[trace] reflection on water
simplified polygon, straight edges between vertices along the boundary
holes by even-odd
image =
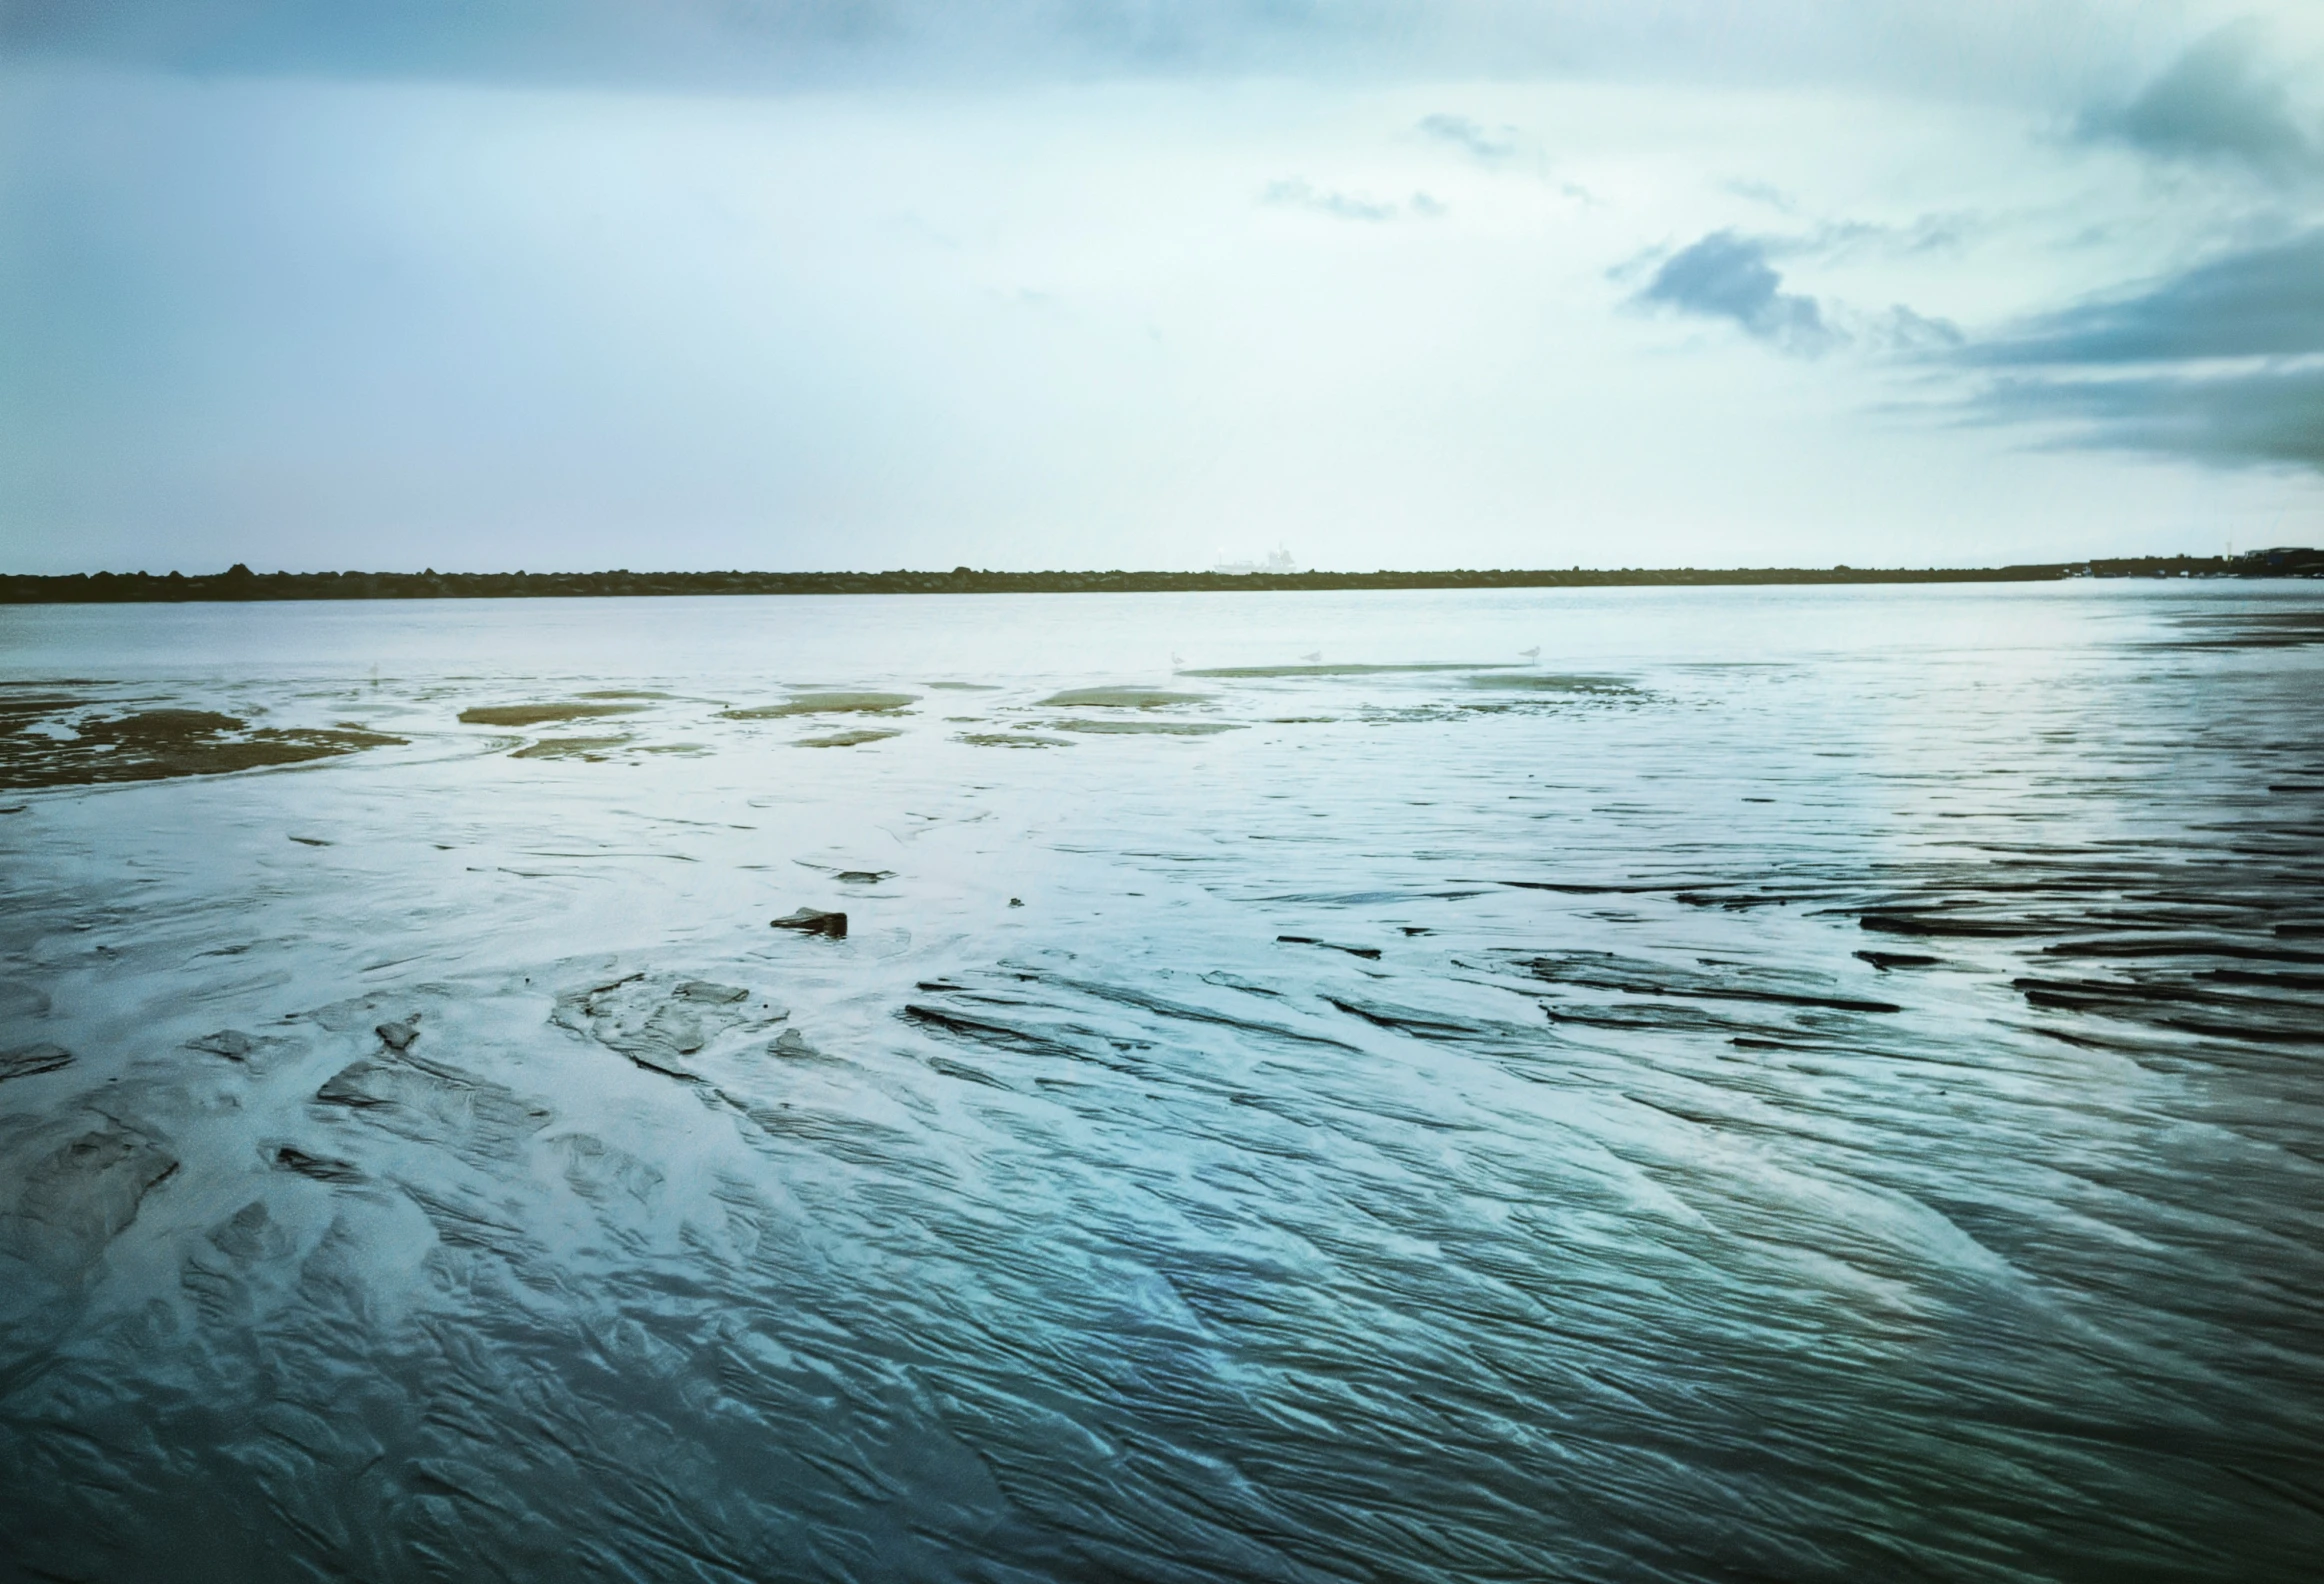
[[[401,604],[0,611],[0,1495],[13,1567],[58,1578],[2288,1579],[2324,1555],[2324,1124],[2313,1076],[2324,1047],[2324,599],[2298,588],[2054,588]],[[847,914],[847,929],[767,927],[798,909]]]

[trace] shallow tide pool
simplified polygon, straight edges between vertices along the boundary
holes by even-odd
[[[2305,583],[530,601],[0,609],[0,1571],[64,1579],[2293,1580],[2324,1553],[2324,593]]]

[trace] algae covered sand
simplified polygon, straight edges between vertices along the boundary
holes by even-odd
[[[1520,693],[1574,696],[1633,696],[1639,691],[1633,680],[1615,676],[1583,675],[1561,675],[1516,671],[1503,671],[1468,677],[1466,682],[1472,687]]]
[[[632,703],[586,702],[550,702],[495,706],[471,706],[460,711],[458,718],[461,723],[505,727],[524,727],[635,713],[644,706]],[[622,692],[617,696],[635,698],[637,693]]]
[[[778,704],[731,708],[722,712],[725,718],[741,720],[777,719],[806,715],[852,713],[888,714],[901,711],[918,702],[917,695],[886,692],[833,690],[804,693]]]
[[[1188,677],[1247,680],[1351,677],[1481,671],[1499,668],[1497,663],[1419,662],[1414,663],[1313,663],[1215,667],[1180,670],[1177,674]]]
[[[628,745],[632,739],[619,736],[593,737],[542,738],[513,751],[509,757],[519,759],[540,759],[576,757],[586,759],[600,758],[608,752]]]
[[[355,727],[255,727],[244,717],[207,709],[161,708],[111,713],[84,700],[53,696],[0,703],[0,788],[12,790],[211,775],[332,758],[403,743],[403,738]]]
[[[1176,707],[1207,702],[1213,695],[1173,691],[1156,688],[1127,686],[1071,688],[1038,701],[1043,708],[1113,708],[1146,710]]]
[[[1041,736],[1033,733],[1017,732],[972,732],[959,734],[955,740],[971,746],[1013,748],[1040,748],[1073,746],[1068,740]]]
[[[1095,735],[1207,736],[1237,730],[1240,723],[1230,722],[1104,718],[1071,718],[1048,723],[1055,729]]]

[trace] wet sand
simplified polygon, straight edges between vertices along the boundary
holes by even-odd
[[[2301,601],[1933,589],[1786,606],[1369,596],[1320,629],[1251,595],[1032,621],[986,600],[763,626],[740,601],[718,622],[559,625],[547,601],[434,629],[402,608],[291,653],[237,651],[230,629],[1,631],[6,700],[63,761],[104,757],[84,723],[182,711],[172,740],[362,730],[360,748],[289,765],[146,754],[160,778],[22,784],[0,809],[0,1489],[13,1558],[36,1577],[1393,1578],[2289,1579],[2324,1551],[2313,1460],[2324,1409],[2324,1121],[2310,1080],[2324,1049],[2324,611]],[[832,696],[901,700],[872,709],[785,709]]]

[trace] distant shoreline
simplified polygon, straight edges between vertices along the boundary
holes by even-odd
[[[2077,579],[2324,577],[2324,550],[2281,549],[2228,557],[2134,557],[1982,568],[1891,568],[1583,569],[1258,573],[1099,571],[1000,572],[975,570],[814,573],[745,572],[435,573],[254,573],[242,566],[211,575],[92,574],[0,576],[0,604],[160,603],[370,599],[752,595],[1221,592],[1986,583],[2022,583]]]

